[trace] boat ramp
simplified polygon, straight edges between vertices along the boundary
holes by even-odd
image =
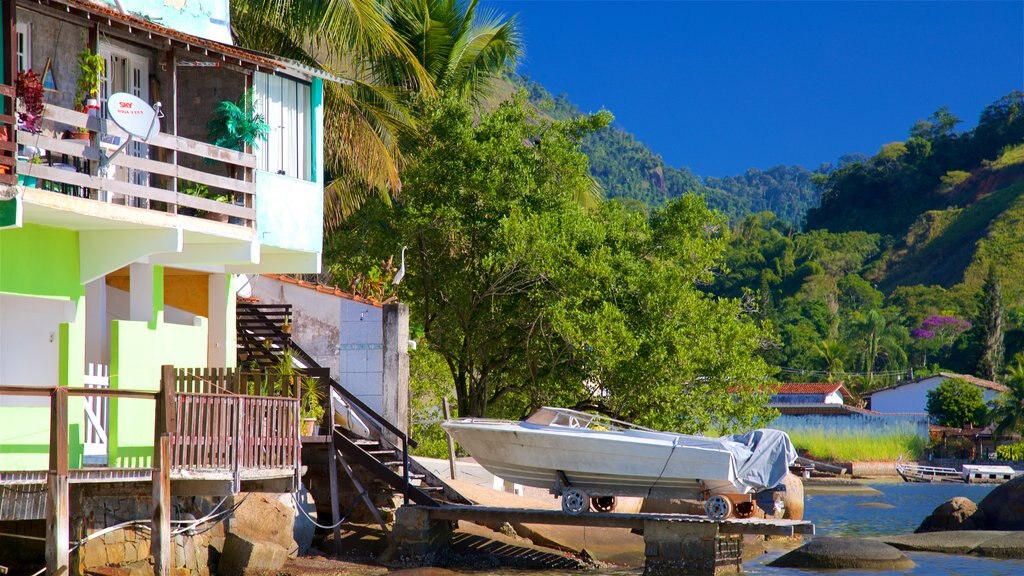
[[[810,521],[770,519],[736,519],[712,520],[702,516],[676,514],[620,513],[611,512],[570,514],[557,510],[528,509],[457,505],[425,506],[408,505],[397,509],[395,526],[392,536],[401,554],[410,559],[429,560],[430,556],[444,551],[450,546],[452,535],[452,522],[462,520],[495,527],[505,522],[596,527],[612,527],[643,531],[645,546],[645,575],[691,574],[712,576],[742,572],[742,536],[747,534],[790,537],[814,534],[814,526]]]

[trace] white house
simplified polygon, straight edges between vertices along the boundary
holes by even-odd
[[[941,372],[934,375],[874,391],[866,396],[868,408],[876,412],[887,413],[905,413],[926,412],[927,396],[928,392],[937,388],[943,381],[956,378],[982,389],[985,402],[990,402],[1008,388],[995,382],[978,378],[973,376],[945,372]]]
[[[816,405],[827,404],[840,405],[845,404],[846,398],[851,400],[852,396],[842,383],[783,383],[778,386],[770,400],[770,405],[777,408],[796,405]]]

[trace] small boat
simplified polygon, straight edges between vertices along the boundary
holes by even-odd
[[[331,389],[331,402],[334,424],[339,425],[348,430],[364,438],[371,438],[371,432],[369,428],[364,422],[357,412],[335,391]]]
[[[727,517],[735,511],[738,516],[751,515],[754,501],[769,514],[782,504],[776,493],[786,490],[781,483],[797,455],[786,433],[763,428],[741,436],[714,438],[657,431],[605,417],[563,408],[543,407],[524,421],[471,418],[447,420],[441,426],[489,472],[508,481],[534,487],[548,488],[562,499],[563,510],[569,513],[586,512],[592,504],[599,512],[613,508],[615,496],[670,498],[698,497],[706,500],[705,509],[711,517]]]
[[[1003,483],[1023,474],[1024,472],[1016,471],[1009,466],[989,465],[963,465],[961,471],[948,467],[936,467],[898,463],[896,469],[899,476],[906,482],[935,483]]]

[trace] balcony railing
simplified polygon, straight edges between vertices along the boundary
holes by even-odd
[[[46,189],[80,197],[185,215],[202,217],[247,227],[255,226],[255,187],[253,173],[256,163],[256,156],[161,132],[146,143],[134,142],[108,163],[114,168],[100,169],[100,158],[109,156],[129,136],[112,122],[71,110],[47,104],[44,111],[41,133],[35,133],[20,129],[16,130],[19,153],[16,171],[23,185]],[[186,180],[209,188],[211,197],[219,195],[233,199],[227,202],[175,191],[175,184]],[[225,171],[226,176],[182,165],[185,156],[201,159],[190,164]],[[90,140],[69,137],[82,129],[89,130]]]
[[[15,184],[14,165],[15,161],[14,150],[16,146],[14,140],[14,87],[6,84],[0,84],[0,184]]]

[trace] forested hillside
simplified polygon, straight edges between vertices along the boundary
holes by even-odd
[[[974,130],[957,132],[959,121],[944,108],[910,128],[908,141],[885,144],[874,157],[848,161],[830,173],[814,176],[823,193],[821,206],[808,212],[806,231],[800,232],[770,213],[753,214],[735,226],[724,269],[712,289],[720,295],[746,296],[754,302],[763,321],[772,325],[778,338],[765,353],[784,379],[843,379],[862,392],[909,375],[943,368],[998,379],[1007,367],[1024,358],[1024,281],[1019,272],[1024,266],[1024,93],[1014,92],[985,108]]]
[[[721,178],[700,178],[685,167],[678,168],[666,165],[663,159],[625,130],[613,124],[585,138],[582,145],[584,153],[589,157],[591,172],[602,185],[606,197],[636,200],[650,206],[661,206],[668,200],[686,193],[696,193],[704,196],[708,205],[736,221],[751,213],[770,211],[788,223],[799,224],[808,209],[817,204],[818,194],[811,180],[813,173],[799,166],[778,166],[763,170],[751,168],[745,174]],[[520,87],[527,91],[529,101],[544,113],[556,119],[566,119],[578,116],[582,112],[564,95],[554,96],[538,83],[518,76],[508,76],[506,88],[497,92],[506,95]]]

